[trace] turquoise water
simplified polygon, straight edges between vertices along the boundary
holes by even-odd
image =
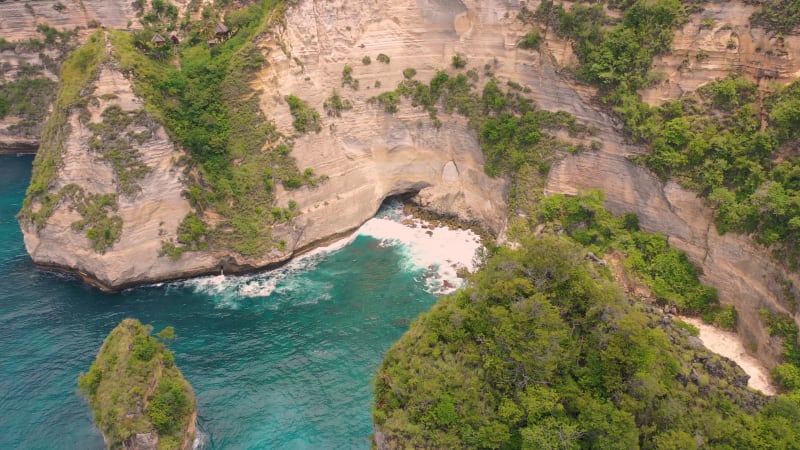
[[[322,449],[369,448],[371,379],[386,349],[404,332],[409,321],[432,305],[435,298],[425,290],[421,271],[408,269],[402,247],[381,245],[372,238],[361,236],[340,251],[303,260],[273,274],[245,278],[219,277],[133,289],[117,294],[104,294],[71,277],[38,271],[27,256],[14,215],[19,210],[30,175],[32,157],[0,156],[0,321],[0,449],[103,449],[102,437],[92,425],[89,409],[76,392],[76,378],[88,368],[105,335],[125,317],[134,317],[159,329],[172,324],[178,336],[171,346],[181,369],[194,388],[198,399],[198,422],[204,437],[204,448],[239,449],[251,448]]]

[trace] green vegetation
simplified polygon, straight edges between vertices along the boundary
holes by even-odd
[[[537,30],[534,30],[527,33],[519,43],[518,46],[521,48],[531,50],[538,49],[541,41],[541,36]]]
[[[205,226],[206,236],[191,240],[191,246],[180,242],[165,242],[162,251],[172,246],[183,250],[163,252],[172,256],[203,244],[211,248],[227,248],[246,255],[261,255],[278,245],[272,238],[270,231],[272,225],[287,219],[270,214],[274,204],[274,185],[278,183],[293,187],[320,182],[319,178],[304,177],[290,155],[291,141],[276,130],[260,110],[256,93],[249,84],[266,60],[253,39],[269,29],[282,15],[283,3],[276,0],[264,0],[227,14],[224,20],[235,33],[225,41],[209,48],[206,35],[214,30],[217,11],[206,5],[200,21],[191,23],[178,51],[180,70],[155,53],[144,35],[115,31],[109,33],[122,69],[136,74],[134,78],[136,92],[145,99],[146,110],[164,125],[172,137],[191,153],[187,172],[190,185],[185,194],[196,210],[196,219],[202,220],[204,211],[211,210],[223,219],[213,227]],[[300,109],[303,114],[302,126],[315,130],[315,111]]]
[[[466,67],[467,63],[467,59],[461,54],[460,53],[456,53],[452,58],[451,63],[454,68],[459,69]]]
[[[36,29],[44,39],[31,38],[28,42],[13,42],[0,38],[0,51],[12,51],[17,49],[28,52],[39,52],[40,65],[31,65],[24,61],[19,61],[16,78],[0,82],[0,120],[9,114],[20,117],[20,121],[8,127],[8,132],[29,136],[39,136],[51,103],[54,99],[58,88],[57,83],[44,76],[43,71],[47,69],[57,74],[62,59],[71,49],[78,29],[60,31],[45,24],[38,24]],[[56,56],[51,56],[53,50]]]
[[[376,57],[376,60],[383,63],[388,64],[390,63],[390,58],[388,55],[381,53]]]
[[[524,168],[536,167],[534,178],[543,183],[541,175],[546,174],[550,163],[559,153],[579,151],[580,147],[550,135],[546,131],[566,130],[571,137],[581,139],[593,133],[591,129],[578,123],[574,117],[565,112],[552,112],[536,109],[532,101],[523,96],[520,89],[504,92],[495,79],[491,79],[485,84],[481,95],[476,92],[475,80],[478,74],[459,74],[453,77],[443,70],[438,71],[427,85],[415,79],[416,69],[404,69],[405,78],[394,91],[385,92],[369,99],[369,103],[379,103],[389,113],[397,112],[401,97],[410,98],[412,106],[421,107],[427,111],[437,127],[442,125],[437,116],[441,106],[447,114],[457,113],[469,118],[469,127],[477,131],[486,160],[485,169],[490,176],[508,175],[516,187],[518,181],[531,179],[522,174]]]
[[[99,253],[103,253],[114,245],[121,237],[123,221],[120,216],[112,214],[118,210],[117,197],[113,194],[96,194],[92,193],[86,194],[81,187],[71,184],[62,188],[58,195],[63,199],[68,199],[70,210],[75,210],[81,215],[82,219],[71,224],[73,231],[85,231],[85,235],[92,243],[92,248]]]
[[[290,109],[291,114],[294,118],[293,125],[296,130],[302,133],[306,133],[310,131],[321,132],[320,118],[319,113],[311,107],[304,101],[294,95],[290,95],[285,97]]]
[[[133,319],[125,319],[106,338],[95,360],[87,373],[81,374],[78,381],[80,391],[86,398],[93,412],[94,421],[105,437],[108,448],[120,448],[136,434],[157,432],[159,436],[159,449],[181,449],[185,440],[190,442],[193,437],[185,434],[195,408],[195,401],[191,387],[174,363],[174,355],[162,343],[150,335],[151,328]],[[170,326],[157,335],[165,340],[174,338],[174,330]]]
[[[142,189],[136,182],[153,170],[142,162],[140,153],[136,148],[151,138],[158,124],[143,110],[132,112],[125,112],[119,106],[113,105],[108,107],[101,113],[102,121],[98,123],[91,123],[87,126],[93,133],[88,142],[89,148],[95,151],[101,152],[102,159],[110,163],[114,170],[120,192],[126,195],[132,195]]]
[[[8,115],[19,116],[22,120],[9,128],[9,132],[20,132],[29,135],[43,123],[46,117],[50,103],[57,91],[57,83],[45,78],[24,76],[14,81],[0,85],[0,119]]]
[[[105,55],[102,32],[96,32],[89,39],[86,45],[72,53],[65,61],[62,66],[60,90],[53,105],[53,109],[43,130],[40,147],[33,165],[33,173],[20,216],[41,228],[54,209],[60,199],[60,195],[48,193],[55,180],[61,163],[69,127],[68,120],[73,108],[83,106],[85,101],[80,94],[94,76]],[[38,202],[38,209],[34,210],[34,205]]]
[[[331,97],[325,100],[323,107],[329,117],[341,117],[341,111],[351,110],[353,106],[351,101],[347,99],[343,99],[335,89],[332,93]]]
[[[792,200],[800,194],[797,178],[799,160],[788,150],[798,138],[797,130],[800,114],[800,82],[789,85],[762,100],[755,84],[742,78],[732,76],[723,80],[711,83],[698,90],[697,94],[652,108],[643,108],[634,134],[650,144],[651,153],[639,159],[663,178],[673,178],[697,192],[715,206],[716,229],[721,233],[732,231],[754,235],[756,242],[772,246],[777,257],[796,267],[800,253],[800,203]]]
[[[359,81],[352,76],[353,70],[352,66],[346,64],[343,69],[342,76],[342,86],[348,86],[354,90],[358,90],[359,86]]]
[[[800,397],[793,394],[769,399],[747,389],[745,375],[727,361],[689,342],[687,332],[667,322],[644,306],[626,299],[588,263],[580,247],[555,237],[522,241],[519,250],[499,249],[482,270],[470,277],[467,289],[440,299],[435,307],[414,321],[409,331],[390,349],[376,378],[373,418],[390,448],[525,448],[603,449],[790,448],[800,439]]]
[[[579,196],[552,195],[541,200],[537,214],[529,220],[545,224],[544,232],[562,232],[600,258],[616,250],[623,258],[622,264],[628,272],[634,274],[636,281],[648,287],[658,304],[688,315],[701,315],[708,322],[730,330],[736,327],[736,312],[731,306],[719,306],[716,290],[699,283],[697,270],[683,252],[670,248],[664,236],[639,230],[638,219],[633,213],[615,217],[603,207],[603,194],[599,191],[591,191]]]
[[[753,3],[760,4],[761,8],[751,16],[751,24],[763,27],[771,31],[780,33],[789,34],[800,24],[800,3],[792,0],[751,0],[747,3]]]
[[[797,160],[789,149],[798,138],[800,83],[795,83],[770,95],[761,95],[753,83],[735,76],[707,85],[696,94],[652,108],[639,100],[636,90],[647,86],[655,79],[648,73],[653,57],[669,50],[674,28],[685,21],[686,11],[678,0],[636,1],[608,2],[621,10],[622,17],[618,20],[607,17],[601,2],[590,6],[577,4],[568,11],[550,1],[543,1],[533,16],[560,35],[573,40],[573,47],[580,61],[576,74],[583,80],[597,84],[601,89],[601,99],[618,113],[632,142],[650,145],[651,154],[637,159],[665,178],[672,177],[707,199],[715,208],[717,230],[722,233],[729,231],[753,234],[757,242],[772,246],[776,256],[796,268],[800,252],[800,206],[792,200],[797,194],[795,176]],[[766,23],[772,30],[782,27],[767,18],[787,19],[794,27],[795,2],[761,2],[762,10],[752,19],[757,23]],[[699,61],[707,56],[701,51],[695,55]]]
[[[197,215],[189,212],[178,227],[177,243],[170,241],[166,241],[162,243],[161,255],[168,255],[174,260],[178,260],[185,251],[200,251],[208,249],[207,237],[208,233],[208,228]]]
[[[362,59],[362,63],[363,65],[367,65],[371,64],[371,60],[370,56],[364,56]]]

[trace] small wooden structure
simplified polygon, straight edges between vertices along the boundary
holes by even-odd
[[[177,45],[181,42],[180,41],[176,33],[172,33],[170,37],[170,38],[173,43],[173,44]]]
[[[230,35],[230,31],[222,22],[216,24],[215,30],[215,34],[216,38],[220,40],[224,40],[228,38]]]
[[[166,41],[160,34],[156,33],[151,39],[151,43],[158,47],[162,46]]]
[[[213,39],[207,42],[209,46],[210,47],[214,47],[216,45],[217,41]]]

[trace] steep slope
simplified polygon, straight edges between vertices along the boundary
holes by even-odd
[[[39,265],[75,271],[101,286],[122,286],[138,281],[148,281],[206,271],[217,264],[216,260],[201,256],[174,261],[159,255],[163,239],[176,239],[179,225],[191,208],[181,193],[185,189],[180,169],[174,164],[182,155],[168,137],[163,127],[143,109],[143,101],[133,93],[131,83],[113,62],[112,49],[100,31],[92,37],[93,41],[65,63],[65,75],[76,71],[83,77],[88,77],[85,85],[78,80],[72,80],[62,88],[57,104],[57,112],[51,116],[37,160],[31,194],[20,219],[28,252]],[[86,60],[94,60],[96,65],[87,64]]]
[[[120,238],[96,252],[97,239],[85,238],[87,230],[73,231],[82,217],[66,203],[58,204],[47,224],[24,223],[28,248],[37,263],[76,270],[110,288],[155,280],[218,271],[221,267],[241,270],[269,266],[323,240],[353,229],[373,214],[386,196],[404,192],[419,193],[416,201],[438,212],[478,224],[495,233],[502,233],[507,215],[506,181],[485,176],[479,141],[463,116],[440,114],[436,123],[425,110],[402,101],[394,114],[368,100],[402,82],[406,68],[415,68],[416,78],[427,83],[440,68],[463,74],[472,69],[479,88],[492,77],[514,83],[543,110],[566,111],[595,131],[593,139],[603,144],[565,158],[550,169],[545,192],[575,193],[587,188],[605,190],[608,207],[616,213],[635,212],[644,228],[664,234],[702,268],[706,281],[719,289],[721,302],[738,307],[741,334],[763,359],[774,365],[781,347],[767,336],[758,312],[761,307],[794,315],[787,294],[796,295],[800,279],[771,259],[767,251],[741,235],[718,236],[712,224],[712,211],[692,193],[671,182],[665,183],[628,159],[647,150],[627,143],[614,117],[594,102],[595,89],[576,83],[569,73],[575,61],[569,42],[547,33],[539,51],[520,49],[518,43],[532,27],[517,18],[522,4],[506,0],[470,1],[443,0],[358,2],[303,0],[275,18],[278,23],[256,41],[266,62],[260,66],[250,86],[258,91],[259,109],[293,145],[291,154],[300,166],[325,179],[318,184],[287,190],[279,183],[275,187],[276,207],[300,213],[273,231],[272,240],[283,245],[267,253],[245,257],[225,249],[196,252],[176,260],[158,255],[162,242],[178,237],[177,227],[191,209],[181,196],[180,173],[169,161],[180,156],[166,140],[139,150],[155,153],[141,158],[151,169],[138,182],[142,189],[136,195],[120,194],[120,179],[109,175],[113,170],[80,151],[64,159],[63,179],[39,193],[57,192],[74,181],[75,174],[92,167],[99,175],[86,192],[109,194],[118,191],[119,213],[106,208],[108,221],[119,215],[122,223]],[[676,69],[675,80],[644,95],[654,102],[680,93],[672,85],[688,91],[700,84],[703,77],[720,75],[750,57],[748,40],[740,39],[736,61],[724,59],[729,49],[718,48],[726,24],[741,37],[745,26],[741,18],[726,15],[729,3],[707,5],[715,24],[699,31],[702,14],[694,15],[675,41],[676,48],[693,47],[693,36],[717,33],[708,42],[710,58],[692,61],[691,72]],[[286,96],[295,95],[319,112],[336,90],[353,108],[319,120],[320,132],[296,133]],[[80,128],[78,113],[73,111],[64,123],[75,123],[70,139],[75,147],[89,148],[90,132]],[[780,76],[790,76],[794,62],[792,45],[787,47]],[[94,121],[119,99],[109,99],[93,110]],[[669,74],[676,61],[666,56],[655,63]],[[453,57],[459,53],[467,66],[462,69],[452,68]],[[752,42],[767,38],[764,32],[752,31]],[[207,212],[203,219],[213,222],[216,216]],[[796,288],[785,289],[790,280]]]
[[[86,42],[93,30],[102,27],[121,29],[141,28],[140,15],[135,2],[124,0],[101,1],[93,0],[0,1],[0,41],[0,98],[4,92],[10,97],[22,96],[20,108],[14,108],[6,114],[0,106],[0,153],[35,152],[39,145],[44,119],[55,98],[56,88],[55,83],[58,79],[61,63],[74,48]],[[173,2],[181,12],[186,11],[189,1],[179,0]]]
[[[281,99],[284,94],[299,93],[319,110],[334,88],[353,101],[355,109],[325,123],[321,133],[298,138],[293,153],[300,163],[332,178],[350,179],[351,165],[339,165],[335,161],[353,159],[352,148],[368,146],[371,138],[380,145],[391,140],[375,138],[374,130],[386,130],[385,121],[420,121],[425,130],[424,111],[406,110],[392,118],[366,104],[367,99],[376,94],[375,81],[390,89],[402,80],[402,69],[415,67],[418,79],[431,79],[436,69],[449,67],[453,54],[464,53],[469,67],[481,72],[489,72],[502,81],[510,80],[531,88],[529,95],[541,109],[566,111],[599,131],[595,138],[603,143],[601,148],[566,157],[551,169],[545,191],[574,194],[586,188],[606,191],[607,205],[614,213],[632,212],[640,215],[643,228],[667,235],[672,245],[687,252],[705,275],[705,281],[719,289],[722,303],[735,305],[741,316],[739,331],[747,344],[756,348],[760,357],[774,365],[781,348],[766,335],[757,311],[761,308],[792,314],[785,289],[787,280],[800,287],[800,278],[771,259],[768,252],[743,235],[727,234],[721,237],[714,229],[711,210],[694,194],[671,182],[664,183],[645,169],[629,161],[629,157],[647,150],[627,144],[614,119],[592,102],[595,90],[575,83],[561,73],[573,63],[569,42],[548,35],[539,53],[519,49],[517,44],[529,28],[517,19],[520,5],[510,1],[458,1],[348,3],[332,1],[304,1],[287,12],[285,30],[277,40],[287,49],[269,54],[270,65],[256,85],[269,94],[262,96],[262,110],[286,130],[291,119]],[[720,49],[707,60],[692,60],[692,71],[669,77],[670,85],[689,91],[711,77],[724,75],[757,55],[747,42],[764,40],[773,46],[765,31],[754,29],[745,43],[744,31],[735,58],[723,61],[715,56],[728,50]],[[683,46],[697,48],[696,40],[708,32],[696,28],[706,14],[716,20],[716,31],[728,24],[734,30],[745,30],[748,8],[736,5],[737,14],[728,13],[732,4],[707,4],[708,12],[694,14],[675,40],[678,55]],[[313,210],[318,217],[330,216],[322,195],[294,195],[304,211]],[[773,59],[782,58],[780,78],[788,81],[797,62],[792,46],[786,45],[787,52],[772,58],[763,55],[764,65],[774,64]],[[357,91],[341,84],[344,65],[352,66],[360,87]],[[437,133],[470,135],[464,123],[444,121],[447,125]],[[363,56],[388,55],[391,63],[362,65]],[[656,70],[667,70],[675,56],[656,61]],[[381,191],[363,195],[376,205]],[[672,90],[658,94],[665,98],[682,92]],[[358,190],[359,184],[344,190]],[[712,48],[720,38],[708,44]]]
[[[797,401],[788,397],[767,398],[745,388],[747,376],[727,359],[709,353],[677,323],[639,302],[627,300],[588,263],[582,248],[552,236],[523,242],[517,250],[500,250],[470,281],[469,287],[451,296],[440,299],[435,307],[415,320],[406,334],[390,349],[376,377],[374,413],[376,445],[380,449],[423,448],[521,448],[608,449],[787,448],[796,442],[799,419]]]

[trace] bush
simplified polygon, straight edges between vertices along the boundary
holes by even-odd
[[[289,106],[291,114],[294,118],[293,125],[296,130],[302,133],[305,133],[310,131],[321,132],[320,118],[319,114],[304,101],[293,95],[288,95],[285,98]]]
[[[532,50],[530,49],[538,49],[541,41],[541,37],[538,31],[534,30],[525,35],[518,45],[520,48]]]
[[[367,65],[371,64],[371,60],[370,56],[364,56],[362,59],[362,63],[363,65]]]
[[[329,98],[325,100],[323,106],[326,112],[329,117],[341,117],[341,112],[352,109],[353,107],[352,103],[348,100],[341,97],[335,89]]]
[[[387,64],[391,63],[390,62],[390,58],[388,55],[381,53],[376,57],[377,61]]]
[[[405,79],[413,79],[417,72],[415,68],[407,68],[403,70],[403,75]]]
[[[466,67],[467,63],[467,61],[465,57],[464,57],[459,53],[455,53],[457,54],[453,55],[451,63],[454,68],[459,69]]]

